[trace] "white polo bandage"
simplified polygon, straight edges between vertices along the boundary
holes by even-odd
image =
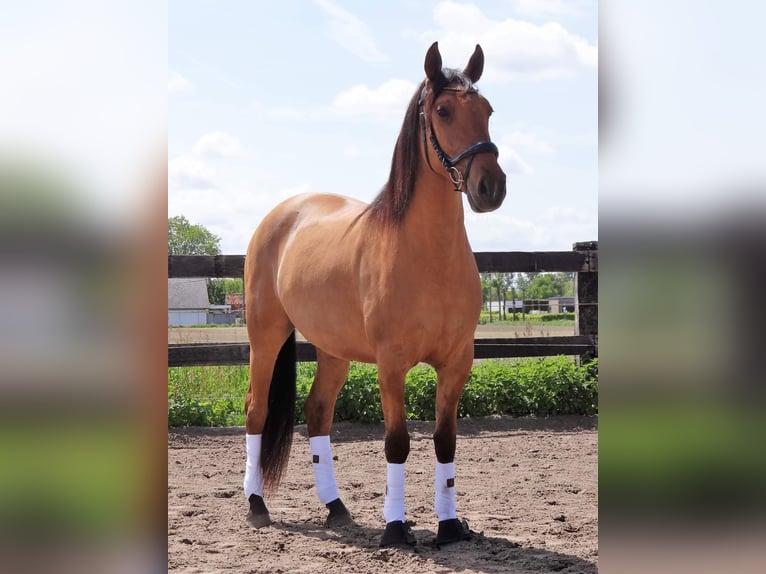
[[[454,463],[442,463],[436,462],[435,471],[435,492],[434,507],[439,521],[457,518],[456,512],[455,491],[454,485],[455,477]]]
[[[394,521],[400,521],[404,522],[405,510],[404,497],[405,467],[404,463],[400,464],[387,463],[387,480],[386,493],[383,512],[386,523]]]
[[[323,504],[327,504],[339,498],[339,494],[336,481],[329,435],[309,437],[312,466],[315,478],[317,495],[319,499]]]
[[[253,494],[263,497],[263,475],[260,460],[262,435],[258,434],[254,435],[246,434],[246,449],[247,457],[244,481],[244,492],[247,500]]]

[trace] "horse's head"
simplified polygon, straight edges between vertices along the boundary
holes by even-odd
[[[487,100],[479,94],[473,84],[479,80],[483,71],[484,59],[482,48],[477,46],[466,67],[462,72],[454,69],[442,68],[442,60],[436,41],[427,52],[425,60],[426,81],[420,99],[424,133],[424,139],[430,140],[430,145],[424,145],[428,164],[441,163],[446,171],[436,170],[451,180],[456,191],[465,191],[471,208],[476,212],[486,212],[496,210],[502,203],[506,194],[506,176],[497,161],[498,148],[489,139],[488,121],[493,109]]]

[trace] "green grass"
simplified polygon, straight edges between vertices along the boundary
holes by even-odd
[[[598,392],[598,360],[579,367],[564,356],[538,359],[484,361],[472,369],[458,407],[459,416],[484,416],[492,414],[533,415],[541,416],[561,414],[592,414],[597,412]],[[248,387],[248,368],[244,366],[218,366],[214,367],[181,367],[168,369],[168,426],[198,425],[207,426],[244,425],[244,397]],[[335,420],[374,422],[382,420],[376,366],[352,362],[347,381],[337,398]],[[433,420],[435,412],[436,373],[430,366],[418,365],[408,373],[405,388],[405,400],[408,418],[415,420]],[[303,407],[316,371],[316,363],[299,363],[297,387],[297,423],[304,423]]]
[[[534,326],[545,325],[568,326],[573,326],[575,321],[575,316],[573,312],[561,313],[548,313],[530,314],[522,315],[519,311],[514,322],[512,314],[507,313],[505,320],[500,320],[497,313],[493,311],[491,324],[495,325],[514,326],[522,326],[528,323]],[[489,311],[481,311],[478,324],[483,325],[490,324]]]

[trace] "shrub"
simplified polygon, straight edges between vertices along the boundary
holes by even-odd
[[[458,405],[458,417],[483,416],[493,414],[508,414],[516,416],[583,415],[598,413],[598,360],[594,359],[578,367],[571,359],[561,356],[519,361],[497,360],[485,361],[472,368]],[[248,386],[247,367],[194,367],[169,369],[168,404],[168,426],[195,425],[244,425],[244,396]],[[337,399],[335,410],[335,421],[377,422],[383,418],[375,365],[352,363],[346,382]],[[434,369],[426,365],[417,365],[408,373],[405,383],[405,409],[408,420],[434,420],[437,379]],[[304,406],[316,372],[316,363],[298,363],[296,423],[305,423]]]
[[[359,363],[353,363],[349,371],[347,381],[341,390],[336,401],[335,414],[335,420],[345,420],[363,422],[376,422],[383,419],[377,376],[377,369],[374,365]]]
[[[562,320],[575,320],[575,316],[574,312],[562,312],[560,313],[548,313],[537,315],[540,321],[544,322]]]

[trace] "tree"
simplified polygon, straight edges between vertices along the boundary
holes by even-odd
[[[241,294],[244,292],[243,279],[239,278],[223,278],[219,279],[210,279],[208,282],[208,293],[210,304],[225,304],[225,299],[227,294]]]
[[[574,273],[570,272],[561,272],[556,274],[559,276],[563,286],[562,296],[569,297],[574,297]]]
[[[565,285],[561,277],[550,273],[545,273],[539,275],[533,279],[528,288],[526,294],[529,299],[546,299],[551,297],[562,296],[565,289]]]
[[[504,290],[504,284],[500,273],[496,273],[489,276],[491,277],[490,282],[491,288],[495,289],[497,295],[498,307],[498,321],[505,319],[505,311],[503,303],[505,299]]]
[[[513,321],[516,321],[516,273],[503,273],[504,291],[504,298],[503,305],[505,309],[507,307],[505,297],[510,291],[512,306],[512,317]]]
[[[219,255],[221,238],[209,231],[204,226],[191,224],[183,215],[168,218],[168,255]]]
[[[480,276],[482,288],[483,301],[488,302],[489,318],[489,322],[492,323],[492,293],[491,274],[481,274]]]
[[[528,291],[532,282],[540,274],[537,272],[529,272],[527,273],[518,273],[516,279],[516,288],[519,290],[522,301],[528,297]],[[522,302],[522,320],[525,320],[526,313],[524,304]]]

